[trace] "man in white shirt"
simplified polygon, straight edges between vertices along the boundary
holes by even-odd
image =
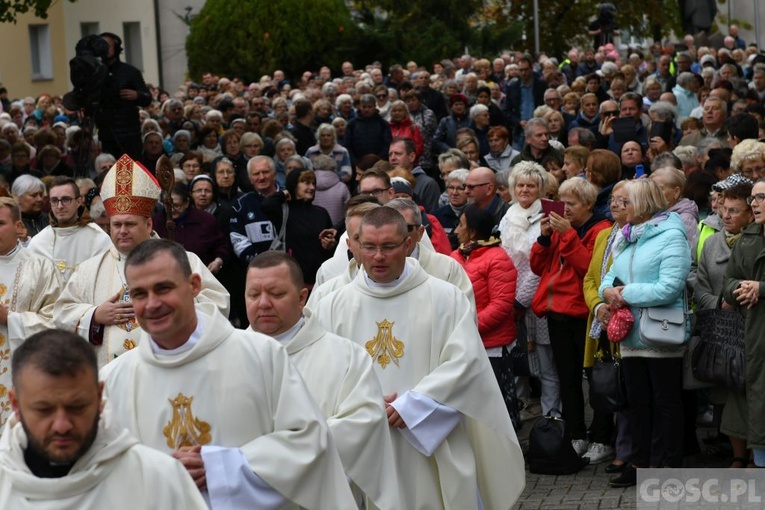
[[[194,303],[201,289],[201,277],[192,271],[186,252],[181,246],[166,239],[147,240],[132,251],[125,262],[125,273],[136,317],[143,331],[139,346],[116,359],[100,371],[118,423],[126,427],[142,444],[170,453],[182,462],[214,510],[248,508],[269,509],[301,507],[311,509],[351,509],[356,506],[326,422],[296,369],[289,362],[286,351],[274,340],[254,332],[234,329],[213,303]]]
[[[363,216],[359,230],[359,247],[363,268],[352,282],[327,296],[318,303],[316,313],[324,327],[363,346],[371,357],[385,396],[389,426],[394,428],[392,438],[403,508],[477,508],[510,509],[523,489],[525,481],[523,456],[480,339],[472,310],[465,295],[454,286],[428,275],[416,260],[407,257],[412,241],[408,234],[407,223],[400,213],[388,207],[380,207]]]
[[[75,334],[61,330],[46,330],[29,337],[13,354],[13,388],[8,396],[15,415],[5,427],[0,442],[0,509],[21,509],[60,510],[77,508],[142,509],[161,509],[180,508],[192,510],[206,510],[207,506],[181,463],[164,454],[140,445],[125,429],[114,424],[102,398],[103,383],[98,382],[96,357],[93,349]]]

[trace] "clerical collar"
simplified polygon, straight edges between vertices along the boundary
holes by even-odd
[[[416,243],[413,252],[408,256],[410,257],[419,260],[419,243]]]
[[[305,324],[305,317],[301,315],[301,317],[296,324],[286,331],[280,334],[272,337],[280,343],[283,344],[289,343],[297,334],[302,328]]]
[[[47,459],[37,451],[38,450],[30,445],[24,451],[24,461],[29,468],[33,475],[39,478],[61,478],[67,476],[74,464],[75,463],[54,463]]]
[[[171,349],[165,349],[158,345],[154,340],[150,338],[150,342],[153,353],[160,356],[174,356],[191,350],[201,339],[204,327],[204,320],[202,314],[197,313],[197,327],[186,342],[177,348]]]
[[[15,247],[6,254],[4,255],[0,255],[0,259],[5,258],[11,259],[18,251],[22,245],[21,244],[21,243],[17,241],[17,243]]]
[[[410,264],[412,264],[408,260],[405,265],[404,269],[402,273],[398,278],[391,282],[386,283],[382,283],[374,282],[364,270],[364,277],[365,281],[369,287],[376,288],[392,288],[398,285],[406,278],[413,268]]]

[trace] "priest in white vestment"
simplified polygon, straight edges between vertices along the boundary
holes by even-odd
[[[414,510],[429,508],[465,509],[469,508],[510,509],[525,486],[524,460],[514,431],[484,350],[468,300],[456,287],[428,275],[416,260],[406,257],[411,242],[404,217],[389,208],[378,208],[363,217],[360,230],[360,251],[364,266],[352,283],[330,294],[319,302],[316,314],[326,329],[361,344],[373,360],[388,406],[389,425],[396,429],[392,435],[403,508]]]
[[[376,198],[376,202],[381,205],[385,205],[395,198],[395,192],[391,184],[390,178],[383,170],[371,169],[360,176],[359,185],[359,196],[367,196]],[[346,224],[346,231],[341,236],[337,244],[333,257],[324,262],[317,271],[315,287],[321,285],[335,277],[343,275],[348,265],[350,256],[346,248],[351,230],[348,229]],[[426,231],[421,236],[421,244],[434,252],[436,252]],[[347,205],[351,203],[357,197],[352,197]]]
[[[441,254],[422,242],[426,234],[421,218],[419,207],[411,200],[404,198],[395,198],[387,203],[385,207],[391,207],[400,212],[406,221],[409,232],[409,236],[412,240],[407,256],[417,259],[424,270],[430,275],[454,285],[460,289],[467,297],[475,313],[475,302],[472,284],[467,274],[458,262],[451,257]],[[361,264],[361,257],[358,250],[359,242],[358,227],[364,214],[376,206],[365,204],[347,212],[346,219],[346,226],[347,232],[354,232],[348,239],[347,245],[353,256],[346,270],[341,274],[313,288],[307,305],[312,308],[326,295],[351,282],[355,277]]]
[[[0,443],[0,508],[11,510],[135,509],[148,510],[207,510],[207,505],[182,464],[168,455],[141,445],[123,428],[116,426],[110,418],[108,404],[102,412],[102,396],[103,384],[98,382],[96,357],[92,349],[73,333],[61,330],[47,330],[30,337],[14,354],[14,387],[10,395],[15,416],[6,424]]]
[[[112,244],[108,250],[81,263],[68,282],[55,306],[55,317],[57,327],[75,332],[98,347],[99,366],[103,366],[137,345],[141,337],[140,327],[134,316],[128,287],[124,275],[125,258],[133,248],[145,240],[158,237],[152,230],[151,214],[160,195],[160,188],[155,178],[144,168],[125,155],[117,161],[107,174],[102,184],[101,195],[110,220],[110,229]],[[187,252],[193,271],[201,276],[203,288],[198,297],[198,302],[213,302],[227,318],[229,310],[230,295],[195,254]]]
[[[195,304],[194,298],[202,288],[199,275],[192,273],[181,246],[166,240],[148,240],[132,251],[125,265],[133,305],[144,336],[138,346],[103,368],[101,372],[117,423],[126,427],[143,444],[171,454],[184,464],[213,509],[258,508],[354,509],[355,505],[343,467],[325,420],[283,347],[270,337],[234,329],[212,303]]]
[[[74,179],[64,176],[57,176],[49,188],[48,194],[51,207],[51,224],[32,238],[27,247],[31,252],[51,260],[61,274],[62,282],[66,284],[74,270],[84,261],[108,250],[112,245],[109,235],[97,225],[84,216],[83,198]]]
[[[285,252],[269,251],[259,255],[251,261],[247,273],[245,297],[248,319],[252,330],[273,337],[286,348],[290,360],[299,371],[314,399],[324,414],[346,472],[351,480],[366,497],[366,508],[397,510],[401,508],[393,454],[382,392],[370,359],[363,349],[349,340],[325,331],[308,308],[304,308],[307,292],[299,264]]]
[[[42,257],[32,254],[17,241],[17,232],[23,228],[19,207],[12,198],[2,197],[0,201],[0,426],[1,428],[12,414],[7,394],[11,387],[11,354],[28,336],[53,326],[53,310],[54,304],[61,291],[59,276],[52,262]]]

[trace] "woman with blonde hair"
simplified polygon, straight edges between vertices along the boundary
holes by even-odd
[[[612,252],[613,262],[599,289],[599,297],[613,309],[628,307],[637,320],[641,308],[662,306],[682,310],[687,309],[684,292],[692,260],[686,237],[686,227],[677,213],[668,211],[665,194],[656,182],[650,179],[637,179],[627,183],[626,223]],[[633,441],[632,460],[621,475],[608,482],[613,487],[628,487],[636,484],[636,468],[659,467],[678,467],[682,466],[683,440],[682,375],[684,346],[672,347],[649,346],[642,341],[638,320],[620,345],[630,416],[630,427]]]
[[[739,173],[750,180],[755,181],[761,178],[765,177],[765,143],[752,139],[746,139],[737,145],[733,150],[731,158],[731,166],[735,173]]]
[[[574,448],[580,456],[586,453],[589,446],[584,414],[584,396],[582,390],[582,372],[588,310],[582,291],[583,278],[589,266],[595,239],[598,233],[612,225],[609,221],[593,211],[597,197],[597,188],[586,179],[574,179],[564,180],[559,189],[560,199],[566,205],[563,217],[552,211],[540,220],[540,235],[532,247],[529,262],[532,271],[541,278],[531,303],[534,315],[547,317],[549,333],[554,360],[560,381],[561,399],[566,428],[571,435]]]
[[[682,171],[670,166],[666,166],[653,171],[650,177],[652,181],[656,182],[663,194],[667,203],[667,211],[677,213],[680,217],[684,224],[688,243],[691,249],[695,248],[698,237],[698,230],[699,214],[698,207],[695,202],[687,198],[681,198],[686,182],[686,178]]]

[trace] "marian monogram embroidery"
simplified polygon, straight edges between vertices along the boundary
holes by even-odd
[[[384,320],[381,322],[376,322],[378,331],[375,337],[365,343],[365,348],[372,358],[377,361],[384,370],[391,361],[397,366],[399,366],[399,358],[403,357],[404,351],[404,342],[393,337],[392,328],[395,323]]]
[[[207,445],[211,440],[210,432],[211,428],[210,424],[194,417],[191,408],[193,397],[187,397],[180,393],[175,399],[168,399],[172,406],[173,412],[171,420],[163,429],[163,433],[167,439],[166,444],[173,450],[186,446]]]

